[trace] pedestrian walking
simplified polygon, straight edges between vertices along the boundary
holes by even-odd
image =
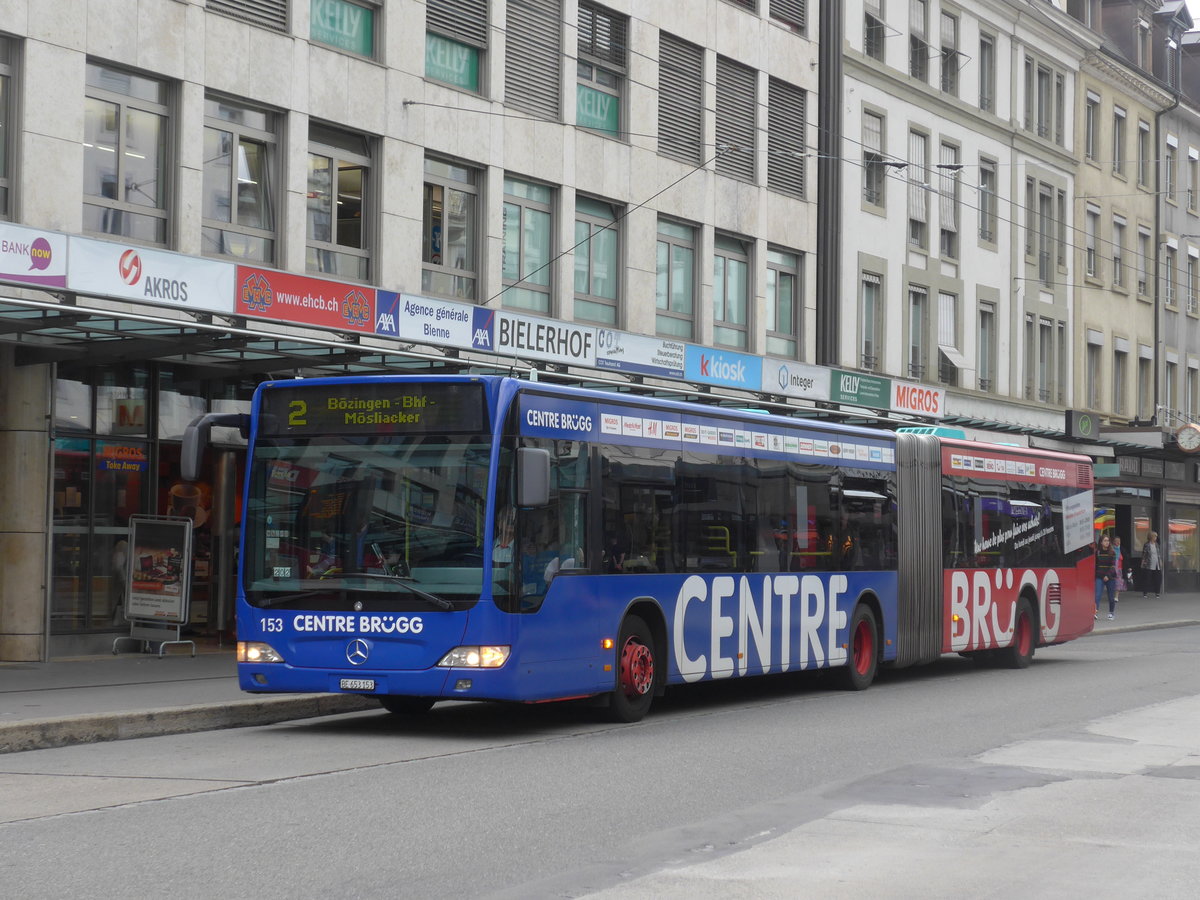
[[[1161,590],[1162,564],[1157,532],[1150,531],[1142,549],[1140,578],[1142,585],[1142,597],[1146,598],[1149,592],[1153,591],[1155,598],[1159,598]]]
[[[1102,593],[1108,593],[1108,619],[1114,619],[1116,604],[1115,596],[1116,576],[1116,558],[1110,537],[1104,533],[1098,543],[1095,556],[1095,610],[1094,618],[1098,618],[1100,613],[1100,604]]]
[[[1124,576],[1125,568],[1125,562],[1122,549],[1122,540],[1120,536],[1114,536],[1112,539],[1112,544],[1116,559],[1115,561],[1116,571],[1114,592],[1115,600],[1119,603],[1120,597],[1120,593],[1127,588],[1126,581]]]

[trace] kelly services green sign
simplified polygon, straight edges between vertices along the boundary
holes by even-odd
[[[427,32],[426,43],[425,73],[427,77],[456,87],[475,92],[479,91],[479,52],[477,48],[462,44],[431,32]]]
[[[619,130],[619,97],[597,90],[580,83],[577,87],[577,124],[581,127],[617,134]]]
[[[375,10],[346,0],[311,0],[310,15],[310,36],[312,40],[346,51],[369,57],[374,56],[374,22]]]
[[[855,373],[834,370],[831,377],[830,398],[833,402],[862,406],[875,409],[891,409],[891,383],[889,379]]]

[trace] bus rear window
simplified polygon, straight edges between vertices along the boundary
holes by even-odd
[[[284,436],[346,434],[416,434],[481,433],[487,430],[483,386],[475,383],[347,382],[343,384],[323,384],[263,390],[259,422],[259,436]]]

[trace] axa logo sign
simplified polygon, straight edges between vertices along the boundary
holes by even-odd
[[[473,311],[472,335],[472,348],[477,350],[492,351],[496,349],[495,338],[495,329],[496,311],[484,308],[480,308]]]
[[[687,346],[685,360],[685,375],[686,379],[756,390],[761,390],[762,372],[761,358],[738,353],[717,351],[701,347]]]
[[[399,315],[400,293],[380,290],[376,294],[376,304],[375,333],[394,338],[399,337]]]

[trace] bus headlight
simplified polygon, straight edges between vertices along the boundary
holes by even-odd
[[[250,663],[284,663],[284,657],[268,644],[261,642],[238,642],[236,656],[237,662]]]
[[[453,649],[444,656],[437,665],[441,667],[496,668],[502,667],[506,663],[511,651],[510,646],[461,646]]]

